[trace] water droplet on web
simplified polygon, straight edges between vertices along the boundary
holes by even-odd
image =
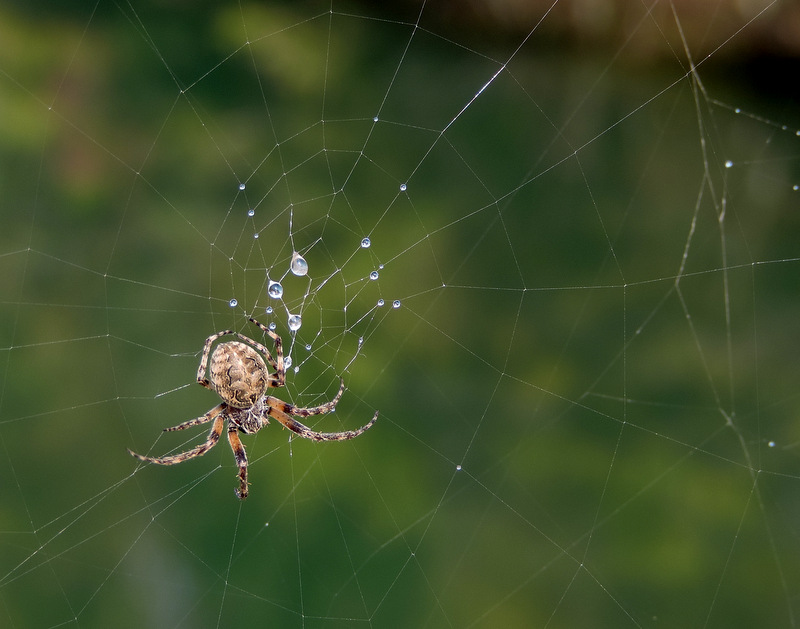
[[[276,299],[280,299],[283,294],[283,288],[281,284],[277,282],[270,280],[268,288],[268,294],[270,298]]]
[[[407,185],[404,183],[400,185],[400,191],[402,191],[403,192],[407,190]]]
[[[373,117],[373,122],[377,122],[379,121],[379,117],[377,115]]]
[[[307,351],[311,351],[312,347],[312,345],[310,344],[306,344],[305,348]]]
[[[378,271],[372,271],[369,275],[370,279],[372,280],[376,280],[379,278],[379,274]]]
[[[377,301],[377,306],[380,307],[384,306],[385,302],[382,298]]]
[[[231,298],[229,302],[229,306],[232,308],[236,307],[238,304],[238,300],[234,298]]]
[[[248,214],[249,217],[253,217],[255,213],[255,210],[253,209],[249,209],[247,214]]]
[[[395,300],[392,302],[392,306],[395,310],[396,309],[400,308],[401,304],[400,300]]]
[[[364,248],[369,248],[371,244],[371,242],[369,238],[368,237],[364,237],[361,242],[361,247]]]
[[[733,167],[734,163],[730,160],[726,160],[725,164],[725,168],[729,168]]]
[[[260,233],[256,232],[253,237],[255,238],[253,239],[257,239],[259,238],[259,234]]]
[[[800,185],[799,185],[796,184],[792,186],[792,190],[795,191],[796,191],[800,190]]]
[[[462,467],[459,463],[456,467],[457,472],[458,471],[461,471]]]
[[[273,307],[271,306],[267,306],[265,310],[266,314],[272,314],[273,312]]]
[[[269,327],[270,330],[273,331],[276,329],[276,324],[275,322],[271,322],[268,327]]]
[[[240,191],[241,191],[245,190],[246,186],[246,184],[244,183],[240,183],[238,187]]]
[[[290,315],[288,321],[288,326],[291,331],[295,331],[299,330],[302,324],[302,320],[300,315]]]
[[[358,341],[358,345],[360,346],[363,345],[364,339],[363,337],[359,337]]]
[[[292,273],[297,276],[305,276],[308,272],[308,264],[304,258],[298,253],[294,251],[292,258],[290,268]]]
[[[284,356],[283,364],[285,369],[289,369],[292,366],[293,362],[291,356]]]
[[[769,441],[768,444],[769,447],[771,448],[775,447],[776,443],[773,441]]]

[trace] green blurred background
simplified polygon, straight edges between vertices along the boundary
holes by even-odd
[[[531,3],[519,14],[498,3],[369,5],[312,3],[4,3],[0,12],[0,625],[11,627],[338,627],[791,627],[799,623],[798,373],[800,138],[789,2],[739,15],[725,2],[693,12],[679,2],[674,8],[700,75],[692,76],[673,11],[630,3]],[[311,263],[310,281],[286,278],[287,309],[303,312],[304,326],[289,349],[299,369],[281,396],[311,406],[331,397],[342,374],[348,389],[335,414],[313,425],[322,431],[355,428],[380,409],[379,424],[352,443],[290,442],[276,425],[244,440],[250,457],[251,498],[237,502],[233,459],[226,443],[199,460],[169,468],[137,465],[124,448],[158,455],[200,442],[205,430],[161,436],[161,430],[208,411],[217,399],[192,383],[202,342],[213,331],[230,327],[255,336],[246,316],[274,321],[289,344],[284,311],[267,314],[266,277],[281,277],[295,249]]]

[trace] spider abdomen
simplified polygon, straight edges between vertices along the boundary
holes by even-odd
[[[236,408],[248,408],[254,405],[258,399],[264,395],[269,383],[269,373],[264,361],[254,348],[237,341],[232,341],[218,344],[211,356],[210,367],[210,383],[222,400],[229,405]]]

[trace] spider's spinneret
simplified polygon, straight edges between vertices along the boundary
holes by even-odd
[[[247,408],[252,406],[264,395],[269,384],[269,373],[264,361],[255,349],[243,343],[236,341],[230,341],[218,345],[212,354],[210,364],[210,383],[221,399],[233,408]]]

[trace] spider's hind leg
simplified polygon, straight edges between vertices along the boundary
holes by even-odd
[[[229,425],[228,430],[228,439],[238,467],[239,488],[234,491],[240,500],[244,500],[248,494],[248,472],[247,467],[248,463],[245,449],[239,437],[237,428],[233,425]]]
[[[214,417],[214,422],[205,442],[188,451],[174,455],[170,455],[162,457],[149,457],[136,453],[129,449],[127,450],[131,455],[140,460],[161,465],[173,465],[203,455],[216,445],[221,435],[224,428],[224,416],[220,413],[224,405],[220,405],[202,417],[208,417],[207,421]]]

